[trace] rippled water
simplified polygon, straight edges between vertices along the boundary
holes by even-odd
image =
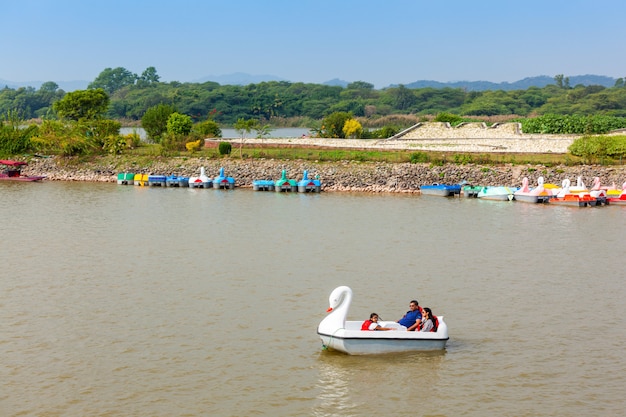
[[[622,271],[626,207],[574,208],[418,196],[321,193],[310,195],[192,189],[167,189],[95,184],[45,182],[38,184],[0,184],[0,215],[2,227],[0,297],[0,416],[206,416],[278,415],[349,416],[373,415],[478,416],[523,416],[620,415],[626,407],[625,290]],[[330,290],[339,285],[351,285],[355,295],[349,318],[364,319],[374,310],[387,320],[400,318],[413,297],[447,319],[451,338],[445,352],[353,357],[323,350],[315,329],[325,314]]]

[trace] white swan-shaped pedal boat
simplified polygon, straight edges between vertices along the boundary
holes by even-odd
[[[345,321],[352,299],[352,290],[346,286],[340,286],[333,290],[329,297],[329,314],[320,322],[317,332],[321,339],[324,347],[353,355],[357,355],[438,350],[444,349],[449,338],[447,326],[442,316],[437,316],[439,325],[436,332],[406,331],[405,327],[393,322],[378,322],[383,327],[394,327],[398,330],[384,331],[365,331],[361,330],[362,321]]]

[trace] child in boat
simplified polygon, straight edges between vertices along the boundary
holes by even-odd
[[[378,323],[379,317],[377,313],[371,313],[370,318],[370,319],[363,322],[361,330],[367,330],[382,331],[393,330],[395,329],[380,326]]]

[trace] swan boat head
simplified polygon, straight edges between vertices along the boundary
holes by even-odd
[[[329,313],[320,323],[317,331],[328,334],[332,334],[338,330],[345,328],[345,322],[352,299],[352,289],[346,286],[341,286],[334,289],[329,296],[329,307],[327,311]]]

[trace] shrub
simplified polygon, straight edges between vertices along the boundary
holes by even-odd
[[[430,158],[428,154],[423,152],[414,152],[416,153],[411,153],[410,158],[410,162],[413,163],[425,163],[430,162]]]
[[[201,148],[201,144],[202,140],[200,138],[199,140],[185,143],[186,148],[189,152],[193,152],[197,151]]]
[[[320,137],[333,138],[345,138],[345,135],[343,131],[343,127],[347,120],[353,119],[352,113],[346,112],[335,112],[323,118],[321,130],[320,128],[319,133]]]
[[[121,127],[121,123],[117,121],[108,119],[100,119],[98,120],[91,120],[78,122],[76,127],[79,131],[84,132],[84,135],[92,140],[96,147],[104,149],[105,143],[110,140],[110,136],[119,136],[119,131]]]
[[[164,151],[182,151],[186,150],[186,144],[188,140],[187,136],[183,135],[176,134],[170,133],[166,133],[162,139],[161,144]]]
[[[581,157],[586,162],[592,162],[595,160],[602,160],[608,157],[618,159],[626,157],[626,136],[586,136],[575,140],[570,146],[569,150],[572,155]]]
[[[540,117],[525,119],[521,120],[522,130],[526,133],[561,134],[603,134],[615,129],[626,128],[626,118],[602,115],[590,115],[586,116],[578,115],[566,115],[546,114]]]
[[[168,117],[167,122],[167,130],[168,134],[181,135],[187,135],[191,132],[193,125],[192,119],[187,115],[182,114],[175,112]]]
[[[11,155],[28,151],[31,146],[31,138],[37,134],[39,127],[33,124],[25,128],[20,127],[23,122],[17,112],[10,111],[4,116],[5,121],[0,121],[0,152],[4,154]]]
[[[44,153],[58,154],[64,156],[73,156],[82,155],[94,150],[94,143],[90,138],[85,135],[84,126],[80,126],[74,123],[65,123],[60,121],[48,120],[44,120],[38,131],[37,135],[32,137],[31,140],[34,150]]]
[[[212,138],[218,138],[222,137],[222,132],[217,122],[213,120],[207,120],[197,123],[194,127],[195,131],[207,137]]]
[[[123,150],[128,146],[124,137],[119,135],[110,135],[104,139],[104,143],[102,147],[106,152],[113,154],[121,154]]]
[[[130,133],[123,136],[124,139],[128,147],[132,149],[136,148],[140,146],[141,146],[141,138],[139,134],[135,131],[132,132],[134,133]]]
[[[443,123],[447,122],[454,126],[462,122],[462,117],[451,113],[442,112],[442,113],[437,114],[437,115],[434,119],[435,122],[443,122]]]
[[[222,155],[230,155],[232,150],[232,144],[229,142],[220,142],[218,146],[219,154]]]

